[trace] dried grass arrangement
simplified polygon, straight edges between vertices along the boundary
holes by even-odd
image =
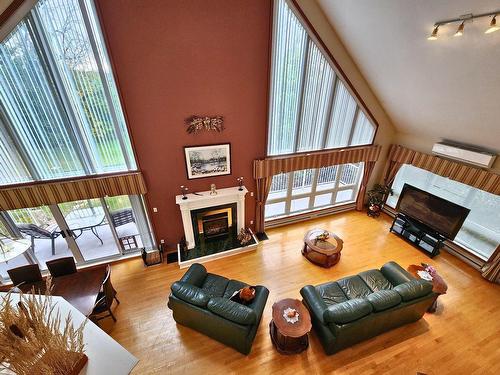
[[[86,320],[77,329],[73,326],[71,313],[64,319],[63,330],[59,329],[63,321],[56,303],[53,303],[50,293],[50,277],[47,281],[47,293],[45,297],[34,294],[34,289],[28,294],[20,294],[20,299],[16,306],[12,301],[12,295],[10,291],[3,299],[0,311],[0,370],[7,369],[19,375],[49,375],[78,374],[88,360],[84,353],[83,332]]]

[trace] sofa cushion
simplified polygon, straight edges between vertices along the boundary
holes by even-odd
[[[430,282],[422,280],[412,280],[396,286],[394,290],[399,293],[403,301],[410,301],[417,298],[422,297],[428,294],[432,291],[432,285]]]
[[[222,297],[225,291],[229,281],[227,278],[214,274],[208,273],[201,288],[210,296],[213,297]]]
[[[177,281],[172,284],[171,289],[174,296],[186,302],[197,306],[204,307],[206,306],[210,298],[211,297],[200,288],[194,285],[181,281]]]
[[[341,279],[337,281],[338,284],[342,289],[345,294],[349,299],[362,298],[367,296],[367,295],[372,293],[372,291],[358,275],[347,277]]]
[[[220,297],[213,297],[208,301],[207,308],[213,313],[236,323],[244,325],[248,325],[255,324],[257,320],[256,314],[254,310],[248,307],[238,303],[232,301],[226,298]]]
[[[389,282],[379,270],[374,269],[372,270],[365,271],[358,274],[360,277],[373,292],[381,290],[393,289],[393,285]]]
[[[223,297],[225,298],[229,298],[237,291],[238,291],[248,285],[238,280],[229,280],[228,284],[227,284],[225,292],[223,293]]]
[[[342,289],[336,282],[330,282],[322,284],[315,287],[319,295],[327,305],[330,305],[343,302],[348,300]]]
[[[324,311],[323,316],[324,321],[327,322],[339,324],[345,324],[359,319],[371,313],[373,308],[371,304],[366,300],[362,298],[356,298],[344,302],[333,305],[331,305]]]
[[[396,291],[392,290],[380,290],[369,295],[365,298],[372,304],[374,311],[382,311],[390,308],[400,304],[402,300],[401,296]]]

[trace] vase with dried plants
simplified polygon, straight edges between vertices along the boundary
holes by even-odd
[[[47,278],[47,296],[36,295],[33,290],[28,294],[19,293],[19,302],[15,305],[12,293],[7,293],[1,302],[0,313],[0,370],[9,370],[18,375],[57,375],[78,374],[88,361],[87,357],[84,353],[83,332],[86,320],[76,329],[73,325],[71,313],[64,319],[61,315],[56,303],[54,303],[50,294],[50,278]]]

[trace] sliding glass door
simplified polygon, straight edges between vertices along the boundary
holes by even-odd
[[[142,196],[135,195],[99,198],[69,202],[53,205],[0,212],[0,276],[5,280],[8,276],[6,270],[31,263],[38,263],[42,270],[47,269],[46,262],[58,258],[72,256],[78,265],[104,260],[118,259],[123,255],[136,254],[143,248],[150,249],[155,246]]]
[[[109,224],[106,209],[100,199],[89,199],[64,203],[58,205],[70,234],[75,241],[82,256],[85,261],[95,260],[101,258],[105,258],[120,255],[120,253],[113,228]]]

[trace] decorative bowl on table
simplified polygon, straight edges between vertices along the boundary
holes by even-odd
[[[293,324],[299,321],[299,312],[295,309],[288,307],[283,312],[283,318],[289,323]]]

